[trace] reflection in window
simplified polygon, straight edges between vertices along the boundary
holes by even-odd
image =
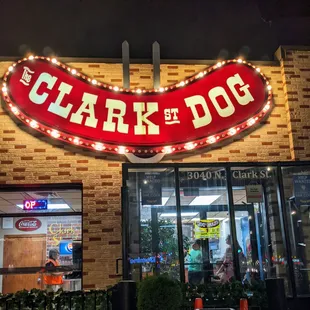
[[[302,295],[306,295],[310,293],[310,245],[308,240],[310,233],[310,166],[301,166],[297,167],[282,167],[283,182],[285,201],[285,208],[288,221],[288,225],[289,241],[291,245],[292,257],[291,257],[296,285],[297,294]]]
[[[251,282],[254,279],[264,280],[268,277],[281,277],[285,278],[287,291],[291,290],[287,275],[286,254],[286,250],[283,243],[279,208],[277,193],[277,180],[276,169],[272,167],[238,167],[232,169],[232,176],[233,196],[235,215],[235,221],[239,251],[238,252],[240,271],[243,281]]]

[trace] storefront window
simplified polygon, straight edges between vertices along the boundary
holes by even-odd
[[[296,286],[296,291],[298,295],[310,295],[310,246],[309,242],[310,230],[310,166],[299,166],[295,167],[282,167],[283,182],[285,205],[285,209],[288,222],[288,237],[291,247],[292,256],[291,258]]]
[[[234,278],[234,271],[229,214],[229,205],[227,196],[226,173],[224,168],[213,167],[211,168],[180,168],[179,172],[182,225],[185,259],[185,281],[195,285],[210,282],[224,283]]]
[[[128,258],[130,266],[130,272],[133,279],[140,280],[148,275],[166,273],[171,277],[180,280],[179,252],[176,215],[177,213],[174,174],[174,169],[150,169],[146,170],[140,169],[129,169],[128,191],[129,197],[129,247]]]
[[[81,278],[82,256],[81,244],[82,236],[82,219],[81,214],[82,208],[81,189],[56,189],[52,187],[43,189],[38,188],[34,190],[25,188],[21,191],[11,186],[10,190],[0,189],[0,209],[1,213],[0,244],[0,286],[3,294],[16,292],[25,289],[29,290],[35,288],[39,289],[56,290],[60,288],[68,291],[81,289]]]
[[[281,225],[277,189],[277,171],[276,167],[269,166],[267,167],[235,167],[231,169],[231,173],[237,240],[238,255],[241,278],[243,281],[250,282],[255,279],[264,280],[271,277],[281,277],[285,279],[287,290],[289,293],[291,288],[288,279],[287,265],[285,244],[283,242],[283,234]]]
[[[255,164],[226,164],[220,167],[215,164],[173,164],[153,165],[149,168],[145,165],[129,166],[123,182],[128,191],[128,201],[125,208],[125,216],[128,220],[126,247],[128,251],[127,256],[130,263],[130,274],[124,275],[139,281],[148,274],[168,273],[171,277],[194,284],[213,283],[223,283],[236,279],[245,283],[270,278],[284,278],[287,296],[303,295],[310,294],[310,252],[307,244],[310,233],[310,166],[297,165],[293,167],[283,163],[269,164],[259,163]]]

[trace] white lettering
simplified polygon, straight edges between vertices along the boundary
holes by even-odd
[[[87,93],[84,93],[82,99],[83,103],[82,104],[76,113],[71,114],[70,122],[81,124],[83,119],[82,113],[86,113],[90,115],[86,117],[85,126],[86,124],[86,126],[95,128],[97,124],[98,120],[95,118],[95,114],[94,107],[96,103],[98,96],[96,95],[91,94]]]
[[[113,118],[117,118],[117,131],[121,133],[128,133],[128,131],[129,125],[124,123],[124,119],[123,118],[126,113],[126,103],[120,100],[108,99],[106,101],[106,106],[108,109],[108,114],[107,121],[105,121],[103,126],[103,130],[113,132],[115,132],[116,126],[116,122],[113,122]],[[119,110],[119,113],[116,113],[115,110]]]
[[[38,90],[41,85],[41,84],[45,83],[47,84],[47,88],[51,90],[55,84],[57,80],[57,77],[55,77],[47,73],[41,73],[41,74],[33,86],[29,94],[29,98],[33,103],[38,104],[43,104],[46,100],[48,96],[48,93],[43,93],[40,95],[38,94]]]
[[[189,107],[194,117],[193,124],[196,129],[207,125],[211,123],[212,119],[212,117],[206,102],[204,98],[203,97],[199,95],[195,95],[184,99],[187,107]],[[204,113],[204,116],[200,117],[198,114],[196,106],[201,105],[203,109]]]
[[[146,127],[147,126],[143,125],[143,122],[147,124],[148,126],[148,134],[151,135],[156,135],[160,133],[159,126],[154,124],[150,120],[146,119],[152,114],[155,112],[158,112],[158,103],[154,102],[148,102],[146,103],[147,109],[146,107],[147,112],[143,114],[142,112],[145,112],[145,103],[143,102],[134,102],[134,111],[137,112],[137,125],[134,126],[134,129],[135,135],[146,135]]]
[[[66,83],[62,82],[59,87],[58,89],[60,92],[55,102],[52,102],[49,106],[48,111],[49,111],[64,118],[67,118],[71,110],[73,105],[69,103],[66,107],[60,106],[61,103],[63,99],[66,94],[70,94],[71,90],[72,90],[72,86]]]
[[[249,90],[248,91],[249,86],[248,84],[244,85],[244,83],[239,74],[235,74],[234,76],[227,79],[227,84],[240,105],[246,105],[250,102],[254,101],[254,99]],[[242,96],[240,96],[235,87],[235,85],[240,85],[240,91],[241,91],[245,94]]]
[[[222,87],[214,87],[214,88],[210,90],[208,94],[214,106],[218,113],[221,117],[228,117],[232,115],[234,113],[235,109],[224,88]],[[221,96],[225,99],[227,105],[225,108],[221,108],[217,100],[217,96],[218,97]]]

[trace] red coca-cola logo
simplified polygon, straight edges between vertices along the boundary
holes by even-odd
[[[15,226],[18,230],[23,231],[34,231],[38,229],[42,226],[42,224],[40,220],[36,218],[21,218],[23,219],[19,219],[15,224]]]
[[[150,90],[138,89],[125,89],[99,82],[84,75],[54,59],[33,56],[24,59],[11,66],[5,75],[2,90],[4,99],[12,113],[25,124],[46,135],[78,146],[98,151],[126,154],[147,155],[180,152],[205,147],[234,136],[234,140],[243,131],[262,121],[271,109],[272,105],[270,84],[259,68],[242,60],[223,61],[173,85]]]

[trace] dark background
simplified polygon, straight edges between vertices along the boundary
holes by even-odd
[[[193,0],[52,0],[0,0],[1,27],[0,56],[22,56],[31,51],[36,54],[61,56],[121,58],[121,43],[126,39],[130,44],[131,58],[151,58],[151,44],[157,40],[161,46],[161,58],[169,59],[202,59],[231,58],[241,55],[253,60],[272,60],[279,45],[310,45],[310,0]]]

